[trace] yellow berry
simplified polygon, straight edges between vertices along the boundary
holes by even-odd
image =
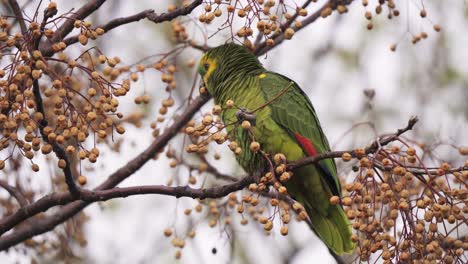
[[[250,149],[252,152],[256,152],[260,150],[260,144],[257,142],[255,141],[250,144]]]
[[[330,204],[335,205],[339,204],[340,200],[341,199],[337,196],[331,196],[329,202],[330,200]]]
[[[251,128],[251,123],[249,121],[245,120],[241,123],[241,127],[245,130],[247,130]]]
[[[347,153],[342,154],[342,160],[346,162],[351,160],[352,159],[352,155],[351,154],[346,152]]]
[[[227,100],[226,103],[226,107],[228,108],[232,108],[234,105],[234,101],[232,100]]]
[[[60,159],[58,162],[58,167],[62,169],[64,169],[65,168],[67,163],[66,162],[64,159]]]
[[[85,176],[81,175],[78,177],[78,183],[81,185],[85,185],[87,182],[87,178]]]
[[[286,226],[282,226],[280,230],[281,235],[286,236],[288,233],[288,227]]]
[[[287,28],[284,33],[285,40],[286,39],[291,39],[293,36],[295,32],[294,29],[290,28]]]

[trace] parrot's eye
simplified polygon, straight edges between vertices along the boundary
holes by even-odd
[[[208,70],[210,65],[208,64],[210,63],[205,63],[203,66],[206,71]]]

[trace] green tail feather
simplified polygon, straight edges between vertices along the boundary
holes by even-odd
[[[309,225],[311,228],[327,246],[331,250],[338,255],[342,255],[345,253],[352,253],[354,248],[354,244],[351,239],[352,233],[351,227],[343,210],[339,205],[334,206],[330,206],[328,210],[328,216],[325,216],[317,212],[314,208],[307,206],[306,210],[311,219]]]

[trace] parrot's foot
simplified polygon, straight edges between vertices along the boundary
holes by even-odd
[[[261,176],[262,176],[260,171],[255,171],[257,172],[254,172],[252,176],[253,176],[253,179],[255,183],[259,184],[260,182],[260,180]]]
[[[255,115],[250,111],[249,110],[244,108],[240,108],[236,113],[236,117],[239,123],[241,123],[246,120],[250,122],[253,125],[255,125],[256,119]]]

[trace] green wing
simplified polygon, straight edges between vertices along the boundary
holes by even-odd
[[[297,169],[291,180],[285,184],[290,194],[299,202],[303,204],[311,220],[309,224],[312,229],[334,253],[340,255],[353,252],[354,244],[351,239],[352,233],[350,224],[343,210],[340,205],[331,205],[328,200],[331,195],[340,195],[341,191],[335,164],[333,159],[326,159],[313,166],[307,166]],[[330,150],[329,144],[322,130],[314,109],[309,99],[295,82],[279,74],[268,72],[264,75],[261,74],[259,84],[267,102],[271,102],[268,106],[271,110],[271,118],[295,140],[302,149],[305,155],[312,155]]]
[[[305,155],[309,155],[306,149],[297,138],[297,134],[310,140],[317,153],[322,153],[330,150],[328,141],[322,130],[314,109],[308,97],[295,82],[286,77],[276,73],[268,72],[260,80],[261,89],[264,94],[266,100],[271,102],[269,106],[271,110],[273,120],[290,134],[304,150]],[[317,167],[331,191],[335,195],[341,196],[341,190],[335,163],[333,159],[327,159],[319,162]]]

